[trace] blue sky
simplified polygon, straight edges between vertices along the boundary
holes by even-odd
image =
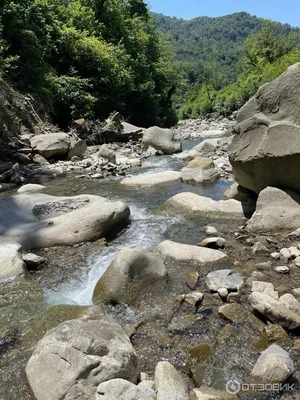
[[[174,16],[186,19],[189,19],[200,16],[220,16],[242,11],[246,11],[259,17],[267,18],[284,23],[286,22],[294,26],[300,26],[300,0],[243,0],[160,0],[147,0],[150,6],[152,11],[162,13],[169,16]]]

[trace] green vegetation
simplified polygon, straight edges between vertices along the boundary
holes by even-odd
[[[177,73],[179,84],[175,99],[179,104],[183,105],[179,111],[179,116],[184,118],[205,116],[213,112],[222,115],[228,115],[242,106],[257,90],[263,84],[272,80],[285,71],[288,66],[300,60],[300,41],[299,30],[290,26],[263,20],[244,12],[223,17],[215,18],[202,17],[187,21],[181,19],[166,17],[160,14],[154,14],[158,29],[169,36],[173,45],[175,54],[175,68]]]
[[[44,104],[51,114],[53,121],[66,128],[74,119],[82,117],[106,118],[111,111],[118,110],[126,118],[138,125],[148,126],[154,124],[168,126],[176,123],[176,115],[172,107],[172,96],[174,92],[174,71],[172,67],[170,48],[163,35],[157,32],[146,3],[142,0],[25,0],[19,1],[3,0],[0,5],[0,76],[21,92],[32,95],[36,100]]]

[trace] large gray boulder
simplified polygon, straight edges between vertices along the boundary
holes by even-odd
[[[95,400],[156,400],[156,394],[154,390],[135,385],[132,383],[123,379],[114,379],[102,383],[98,386]]]
[[[53,133],[45,134],[41,135],[37,135],[31,138],[31,146],[37,150],[43,157],[47,159],[54,158],[67,155],[70,148],[71,144],[70,138],[68,134],[61,132],[57,132]]]
[[[238,125],[234,129],[235,134],[230,147],[229,155],[236,181],[241,185],[258,193],[268,186],[282,187],[300,191],[300,182],[298,178],[300,173],[300,116],[298,107],[300,95],[300,63],[297,63],[272,82],[261,87],[256,94],[239,112],[237,116]]]
[[[103,314],[99,314],[65,322],[47,332],[45,336],[39,341],[26,367],[27,378],[36,399],[41,400],[67,400],[71,399],[84,400],[94,399],[98,385],[112,379],[121,378],[136,384],[139,373],[137,356],[128,338],[120,326],[111,319]]]
[[[300,227],[300,195],[297,193],[291,190],[284,191],[273,187],[268,187],[260,192],[257,202],[255,212],[247,224],[247,230],[254,233],[268,234],[283,233],[290,233]]]
[[[25,264],[19,252],[21,245],[17,243],[12,240],[0,237],[0,280],[6,278],[13,278],[25,272],[26,268]]]
[[[108,237],[118,232],[129,222],[130,214],[129,208],[122,202],[113,202],[99,196],[89,195],[83,195],[71,197],[57,197],[39,193],[30,193],[11,196],[0,199],[0,235],[13,240],[21,244],[24,250],[48,247],[71,245],[88,241],[93,241],[103,237]]]
[[[156,282],[165,278],[167,274],[166,268],[161,258],[154,255],[145,250],[139,249],[124,249],[119,252],[114,260],[100,279],[97,284],[94,290],[93,299],[95,303],[103,301],[107,302],[131,304],[135,302],[139,295],[143,293]]]
[[[180,141],[174,140],[174,132],[169,129],[163,129],[155,126],[150,128],[149,128],[144,131],[143,136],[142,147],[146,150],[150,146],[157,150],[161,151],[165,154],[171,154],[179,152],[182,150],[182,145]]]

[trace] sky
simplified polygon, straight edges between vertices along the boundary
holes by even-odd
[[[179,18],[189,19],[201,16],[212,16],[210,17],[221,16],[241,11],[245,11],[256,16],[270,19],[284,23],[288,23],[293,26],[300,26],[300,0],[222,0],[148,0],[148,4],[150,5],[151,11],[155,12],[162,13],[168,16],[175,16]]]

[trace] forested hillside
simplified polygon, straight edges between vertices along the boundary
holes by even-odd
[[[225,115],[240,107],[257,89],[260,85],[276,77],[289,65],[299,60],[297,50],[299,46],[299,29],[290,27],[290,25],[267,21],[244,12],[215,18],[201,17],[187,21],[182,19],[167,17],[161,14],[153,14],[158,30],[162,32],[168,36],[173,46],[176,74],[180,77],[176,97],[177,102],[184,105],[179,112],[181,117],[196,117],[205,115],[211,112],[216,112]]]
[[[174,91],[174,73],[170,60],[169,47],[162,35],[157,32],[147,6],[143,0],[27,0],[19,1],[3,0],[0,5],[0,76],[20,92],[31,95],[49,110],[53,121],[66,128],[74,119],[82,117],[105,118],[114,110],[120,111],[124,117],[139,125],[147,126],[152,124],[169,125],[176,123],[176,117],[171,105],[171,97]]]

